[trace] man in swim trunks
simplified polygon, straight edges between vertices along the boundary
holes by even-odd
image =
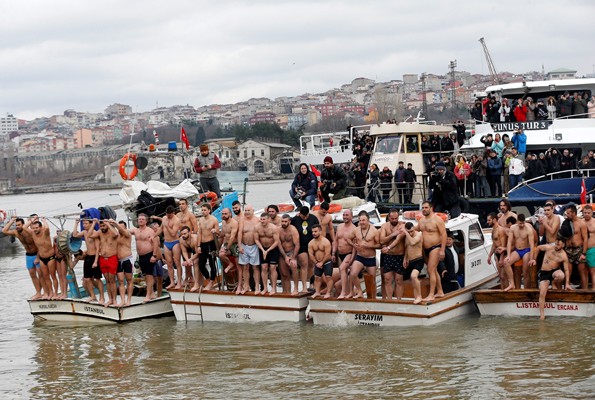
[[[121,300],[116,306],[130,306],[133,289],[133,281],[132,277],[133,273],[134,257],[132,253],[132,236],[125,221],[119,221],[116,227],[118,230],[119,235],[117,241],[117,253],[119,262],[116,276],[117,278],[118,289]],[[124,285],[124,281],[126,281],[126,285]]]
[[[573,236],[567,239],[565,250],[567,254],[570,265],[569,273],[572,275],[573,266],[577,265],[581,283],[581,289],[588,289],[588,278],[589,274],[587,270],[586,261],[586,255],[588,248],[588,233],[585,221],[579,218],[577,214],[577,209],[575,205],[569,205],[566,210],[566,216],[571,222],[573,226]]]
[[[320,208],[312,213],[318,220],[320,225],[322,229],[322,235],[330,240],[332,244],[335,240],[335,235],[332,217],[329,213],[329,203],[325,202],[320,204]]]
[[[569,266],[570,264],[566,252],[564,251],[565,241],[562,237],[553,244],[540,245],[534,249],[534,253],[530,262],[531,265],[535,264],[535,260],[540,250],[545,252],[542,266],[538,274],[539,298],[540,319],[545,319],[545,315],[544,311],[547,292],[551,282],[552,289],[557,290],[561,289],[561,284],[566,276],[565,286],[567,290],[572,290],[570,285]],[[562,265],[564,269],[564,273],[560,268]]]
[[[267,207],[266,212],[269,214],[271,223],[278,227],[281,225],[281,216],[278,215],[279,211],[278,205],[272,204]]]
[[[354,256],[353,251],[354,247],[351,239],[353,232],[356,228],[352,221],[353,219],[353,214],[351,209],[344,209],[342,213],[343,223],[338,225],[335,239],[332,243],[332,260],[334,264],[339,264],[340,282],[340,288],[341,292],[337,299],[350,298],[352,297],[352,285],[349,276],[352,263]],[[335,271],[333,268],[333,280],[335,280]]]
[[[236,266],[238,254],[239,255],[237,243],[237,236],[239,227],[239,223],[234,219],[232,217],[232,211],[228,208],[224,208],[221,213],[222,227],[219,238],[221,245],[219,252],[219,257],[222,263],[222,265],[226,274],[232,272],[235,267],[235,274],[239,275],[240,270]],[[238,281],[240,279],[238,275]]]
[[[369,222],[369,216],[367,212],[362,210],[358,215],[359,222],[359,226],[353,230],[350,238],[354,246],[355,252],[355,257],[351,269],[350,275],[355,291],[353,298],[361,298],[363,295],[360,284],[359,273],[365,268],[367,273],[374,278],[373,284],[370,292],[367,293],[367,299],[376,299],[376,250],[380,247],[378,230]]]
[[[593,208],[589,205],[585,205],[583,208],[583,216],[584,220],[587,230],[587,243],[586,262],[590,274],[591,280],[592,289],[595,290],[595,219],[593,219]]]
[[[297,254],[300,244],[299,234],[295,226],[291,225],[291,217],[287,214],[283,214],[281,221],[281,226],[278,231],[280,244],[279,249],[280,253],[279,266],[281,273],[282,289],[284,293],[290,293],[295,296],[299,293],[298,288],[298,283],[299,279],[297,263]],[[294,286],[293,291],[291,290],[290,273]]]
[[[180,220],[174,213],[175,210],[173,206],[168,206],[166,209],[166,214],[163,218],[156,216],[151,217],[161,222],[161,231],[158,232],[159,235],[163,231],[164,239],[164,253],[168,269],[170,284],[167,289],[175,288],[181,290],[183,281],[182,277],[181,254],[181,249],[179,243],[179,231],[182,226]],[[177,282],[175,281],[174,268],[177,272]]]
[[[505,227],[506,225],[506,221],[509,217],[513,217],[517,220],[517,216],[513,211],[512,213],[512,208],[511,204],[509,200],[504,198],[500,200],[499,207],[500,214],[498,216],[498,222],[500,226]]]
[[[185,199],[180,199],[178,203],[179,211],[176,215],[178,217],[181,226],[188,226],[192,233],[196,233],[198,229],[198,226],[196,217],[191,211],[188,206],[188,201]]]
[[[100,296],[99,303],[105,304],[104,291],[104,287],[102,279],[102,274],[98,264],[98,260],[99,254],[98,250],[99,244],[98,239],[91,237],[97,225],[97,220],[84,219],[82,222],[83,231],[78,232],[79,223],[80,219],[76,219],[72,233],[72,237],[80,238],[84,238],[86,247],[86,251],[83,263],[83,285],[90,297],[89,301],[95,303],[97,300],[94,289],[96,288]]]
[[[55,258],[54,261],[56,268],[57,276],[60,290],[60,294],[55,298],[60,299],[67,299],[67,277],[66,256],[69,254],[64,254],[59,250],[58,245],[58,238],[62,231],[63,230],[58,229],[53,239],[54,247],[54,254]]]
[[[163,275],[164,277],[163,264],[164,260],[162,247],[161,238],[157,233],[159,231],[160,227],[159,223],[155,221],[150,226],[155,234],[152,239],[153,247],[152,255],[151,259],[154,260],[153,276],[157,292],[157,297],[161,297],[163,288]]]
[[[195,252],[198,246],[198,235],[191,233],[191,228],[188,226],[182,226],[180,230],[180,245],[182,256],[182,265],[187,270],[185,271],[192,270],[196,279],[191,289],[192,293],[200,288],[200,277],[197,260],[199,255]]]
[[[36,292],[29,300],[36,300],[42,298],[41,287],[41,273],[40,268],[41,266],[38,259],[38,251],[32,236],[32,232],[28,229],[24,229],[25,223],[24,219],[13,216],[3,227],[2,232],[6,235],[16,237],[24,247],[26,255],[26,267]],[[10,229],[14,223],[15,225],[15,229]]]
[[[279,240],[278,229],[274,224],[270,222],[270,215],[265,212],[260,215],[260,222],[256,227],[254,231],[254,236],[255,242],[259,249],[259,256],[261,263],[261,275],[263,287],[262,295],[266,294],[268,290],[268,278],[270,269],[271,290],[270,295],[276,294],[277,278],[278,278],[277,267],[279,260]],[[257,272],[255,269],[254,276],[257,289],[259,285],[259,280],[257,276]]]
[[[549,202],[544,207],[544,211],[545,215],[539,218],[539,235],[545,236],[545,243],[552,244],[556,242],[558,233],[560,226],[560,219],[558,215],[554,214],[553,206]]]
[[[319,224],[319,220],[314,215],[310,214],[309,208],[306,206],[302,206],[299,211],[299,213],[292,218],[291,223],[297,230],[299,235],[300,244],[297,257],[297,264],[300,271],[300,279],[302,283],[302,289],[300,292],[306,292],[308,287],[307,284],[313,274],[313,267],[310,262],[308,252],[308,243],[313,239],[312,230],[312,226]]]
[[[406,233],[403,222],[399,222],[399,214],[398,209],[394,208],[389,211],[388,217],[388,221],[381,226],[379,234],[379,238],[381,245],[381,260],[380,265],[382,269],[383,278],[382,299],[392,299],[394,293],[398,301],[403,297],[403,275],[397,272],[403,268],[403,264],[405,253],[405,243],[404,241]]]
[[[321,295],[321,278],[324,274],[324,279],[327,286],[327,291],[323,298],[330,298],[331,296],[333,286],[332,275],[333,268],[331,258],[331,244],[329,240],[322,235],[322,227],[318,224],[312,225],[313,240],[308,243],[308,253],[310,261],[314,266],[315,285],[315,291],[311,298],[315,298]]]
[[[414,298],[413,304],[418,304],[422,301],[421,292],[421,285],[418,277],[424,266],[423,249],[423,235],[421,231],[417,231],[411,222],[407,222],[404,227],[406,232],[405,239],[405,248],[406,252],[404,261],[402,266],[397,273],[405,280],[411,279],[412,283]]]
[[[500,282],[500,286],[502,290],[508,287],[508,279],[505,270],[503,261],[506,253],[507,240],[506,228],[500,226],[498,223],[497,215],[493,212],[487,215],[487,221],[488,227],[491,227],[492,231],[491,233],[492,237],[492,244],[487,261],[490,265],[493,261],[493,257],[495,254],[495,263],[499,274]]]
[[[154,287],[154,275],[155,263],[161,258],[155,250],[155,239],[156,237],[160,254],[160,241],[159,236],[160,226],[156,223],[152,223],[158,227],[154,228],[147,226],[149,218],[146,214],[139,214],[137,217],[138,228],[131,228],[130,232],[135,238],[136,251],[139,259],[139,264],[141,271],[145,278],[147,291],[146,296],[143,301],[148,301],[155,298]],[[162,280],[157,286],[159,291],[162,291]]]
[[[239,294],[243,294],[250,290],[249,284],[250,278],[250,266],[256,270],[255,276],[258,272],[258,268],[260,265],[258,247],[255,242],[254,233],[258,221],[254,216],[254,210],[252,205],[246,205],[243,216],[240,220],[238,230],[238,244],[239,256],[238,265],[241,272],[239,275],[241,278],[238,282]],[[260,294],[260,287],[255,287],[255,294]]]
[[[423,245],[424,251],[430,283],[430,288],[428,296],[422,301],[432,301],[437,297],[443,297],[444,294],[441,283],[441,279],[438,272],[438,266],[439,262],[444,260],[445,256],[447,234],[444,221],[435,214],[430,203],[426,201],[422,203],[422,210],[423,218],[421,218],[416,228],[423,234]]]
[[[118,234],[117,223],[113,219],[108,220],[101,220],[99,223],[100,231],[93,231],[92,238],[99,238],[99,266],[106,280],[109,299],[104,305],[107,306],[115,305],[117,293],[115,278],[118,266],[118,254],[117,252],[119,232]]]
[[[45,218],[40,219],[34,216],[30,223],[32,233],[32,238],[38,250],[38,256],[40,263],[41,278],[40,280],[43,291],[42,299],[57,299],[57,292],[58,284],[56,276],[54,248],[50,234],[50,230]],[[28,230],[29,221],[23,228]],[[54,280],[52,283],[51,276]]]
[[[197,237],[199,245],[197,249],[199,269],[205,279],[204,290],[211,290],[216,279],[217,271],[217,266],[216,257],[218,250],[215,239],[219,234],[219,222],[211,213],[212,209],[210,204],[205,203],[201,205],[202,216],[198,222],[199,226]],[[198,282],[195,282],[194,288],[198,289]],[[209,265],[209,271],[206,267],[207,261]]]
[[[513,274],[512,266],[519,260],[523,261],[522,269],[523,283],[525,288],[529,288],[530,284],[530,279],[528,266],[535,245],[534,236],[535,233],[533,228],[525,223],[525,215],[520,213],[517,217],[517,223],[510,228],[507,245],[507,256],[504,260],[507,276],[510,284],[503,290],[507,291],[515,288],[520,288],[521,282],[521,271],[515,270]]]

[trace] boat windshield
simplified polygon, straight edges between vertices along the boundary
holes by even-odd
[[[399,148],[401,137],[400,135],[391,135],[387,136],[380,136],[376,139],[377,141],[375,151],[375,153],[380,154],[388,154],[397,153]]]

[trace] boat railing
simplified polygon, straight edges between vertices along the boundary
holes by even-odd
[[[343,153],[346,151],[350,151],[351,144],[348,146],[342,146],[338,145],[331,147],[322,147],[319,149],[306,149],[302,150],[302,155],[306,156],[325,155],[330,155],[334,154]]]
[[[546,181],[553,181],[558,179],[575,178],[584,178],[588,177],[595,176],[595,169],[574,169],[570,170],[565,170],[553,172],[545,175],[528,180],[523,181],[513,188],[510,189],[509,193],[522,187],[530,184],[535,182]]]
[[[577,119],[585,119],[589,118],[590,114],[591,113],[587,112],[585,113],[576,114],[565,116],[557,117],[553,120],[558,120]]]

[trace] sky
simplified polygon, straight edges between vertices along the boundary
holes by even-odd
[[[301,1],[263,0],[226,1],[138,0],[1,0],[0,5],[0,116],[9,113],[23,119],[61,114],[67,109],[86,112],[101,112],[109,105],[117,102],[130,105],[135,112],[149,111],[157,106],[227,104],[259,97],[271,98],[323,92],[362,77],[383,81],[401,79],[404,73],[447,73],[449,61],[457,60],[457,70],[487,74],[489,70],[478,38],[484,37],[497,70],[517,73],[565,68],[577,69],[579,75],[595,72],[595,28],[591,20],[595,14],[595,0],[458,1],[400,0],[344,1],[305,0]]]

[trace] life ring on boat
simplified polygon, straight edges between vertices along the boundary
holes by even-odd
[[[135,178],[138,173],[138,169],[136,165],[136,161],[137,157],[135,153],[126,153],[120,161],[119,168],[119,173],[123,180],[131,180]],[[126,169],[129,160],[133,161],[133,168],[130,174],[127,174]]]
[[[334,203],[330,203],[328,212],[331,214],[337,213],[341,211],[342,209],[342,205]],[[316,205],[311,209],[314,211],[316,211],[320,209],[320,205]]]
[[[293,204],[289,204],[285,203],[283,204],[278,204],[279,213],[283,213],[290,212],[294,211],[295,207]]]
[[[448,214],[440,212],[435,212],[434,214],[441,218],[444,222],[448,221]],[[423,215],[420,211],[419,214],[416,214],[415,218],[418,222],[423,216]]]
[[[403,218],[408,219],[415,219],[419,220],[418,216],[422,215],[422,212],[418,210],[413,210],[415,211],[404,211],[403,214]]]
[[[6,219],[7,215],[6,211],[2,210],[0,210],[0,222],[2,222]]]
[[[207,203],[208,202],[211,206],[212,210],[214,210],[218,204],[218,198],[216,193],[210,191],[205,193],[204,193],[199,196],[199,200],[195,203],[199,205],[203,203]]]

